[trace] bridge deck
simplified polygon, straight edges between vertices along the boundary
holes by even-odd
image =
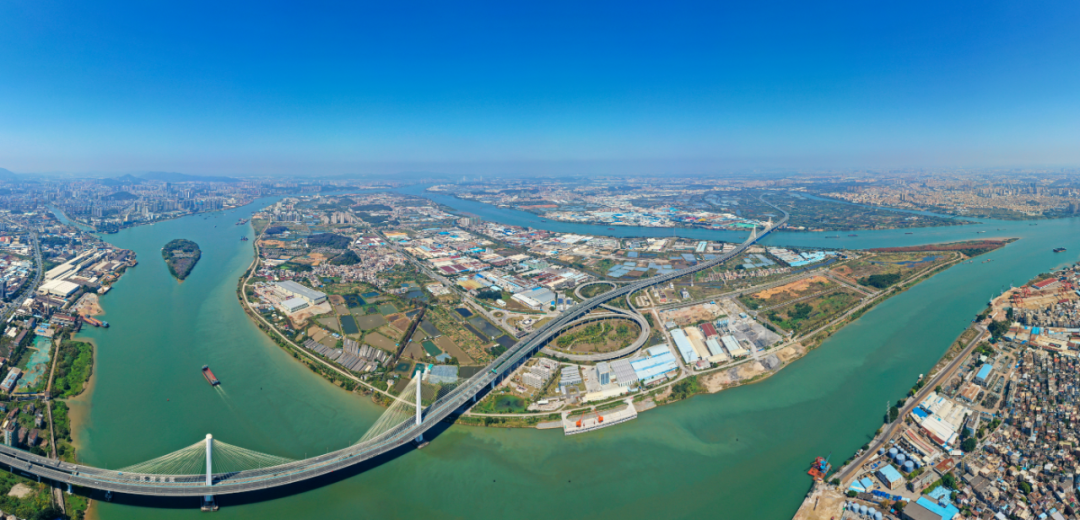
[[[57,461],[0,444],[0,464],[6,464],[15,472],[71,485],[119,493],[168,497],[218,495],[256,491],[290,484],[313,478],[346,468],[394,450],[412,441],[468,403],[475,396],[526,361],[565,327],[582,318],[585,314],[611,300],[631,294],[642,289],[714,267],[737,255],[787,221],[788,213],[777,207],[785,215],[782,219],[759,235],[750,237],[735,249],[712,260],[681,270],[632,283],[581,302],[510,348],[480,372],[428,407],[419,426],[411,418],[377,437],[324,455],[262,469],[213,474],[213,486],[205,486],[205,475],[156,475],[128,473]]]

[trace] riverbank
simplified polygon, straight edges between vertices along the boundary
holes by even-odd
[[[760,356],[751,357],[692,374],[684,374],[674,380],[662,384],[643,394],[634,397],[634,403],[646,403],[645,410],[652,409],[682,401],[701,394],[712,394],[765,381],[819,347],[829,338],[879,304],[901,293],[963,261],[969,257],[959,256],[952,261],[917,272],[847,311],[843,315],[804,335],[771,348]],[[543,422],[551,420],[551,412],[541,412],[529,414],[473,414],[468,412],[458,420],[463,424],[482,426],[512,428],[526,428],[539,427]],[[625,400],[625,395],[598,402],[587,407],[581,407],[562,412],[572,415],[595,412]]]
[[[776,374],[818,347],[828,338],[880,303],[957,264],[970,258],[966,253],[979,254],[995,250],[1010,243],[1012,239],[972,244],[967,242],[929,245],[919,251],[940,251],[948,254],[949,261],[934,263],[924,269],[910,271],[903,278],[883,290],[863,289],[866,295],[861,302],[843,311],[819,327],[753,356],[706,370],[682,373],[679,377],[631,398],[647,409],[688,399],[699,394],[718,392],[763,381]],[[396,397],[380,389],[372,387],[353,375],[299,347],[252,309],[244,288],[259,265],[258,239],[253,244],[255,257],[237,286],[237,296],[249,317],[282,348],[309,368],[334,384],[349,391],[369,392],[376,403],[384,407]],[[598,410],[625,400],[624,395],[583,407],[528,413],[475,413],[471,410],[455,419],[456,423],[465,425],[510,428],[530,428],[554,421],[564,414],[574,415]],[[351,387],[346,383],[346,379],[357,384]],[[509,385],[509,377],[501,386]]]

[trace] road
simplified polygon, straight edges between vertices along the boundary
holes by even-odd
[[[904,418],[939,385],[943,384],[953,377],[967,358],[985,336],[989,334],[987,330],[976,323],[975,327],[981,332],[955,358],[914,396],[906,401],[905,406],[901,409],[897,420],[892,422],[875,440],[870,443],[870,447],[837,473],[836,478],[840,479],[842,489],[846,487],[850,479],[857,475],[864,464],[873,456],[880,447],[887,445],[905,423]]]
[[[10,298],[10,302],[4,305],[2,317],[2,321],[7,322],[18,308],[21,302],[26,294],[31,294],[36,290],[40,283],[44,272],[44,266],[40,246],[39,238],[36,232],[30,231],[29,234],[33,245],[35,274],[33,281],[28,284],[24,285],[23,289],[15,296]]]
[[[577,304],[558,317],[512,346],[487,367],[434,402],[423,413],[423,420],[418,424],[410,418],[367,440],[323,455],[266,468],[213,474],[211,486],[205,483],[206,475],[166,475],[129,473],[57,461],[0,444],[0,464],[8,464],[13,472],[49,479],[59,484],[70,484],[92,489],[138,495],[195,497],[248,492],[273,488],[307,480],[352,466],[398,449],[418,439],[433,426],[449,418],[477,400],[479,394],[496,385],[534,355],[569,324],[609,301],[623,297],[653,285],[660,284],[713,267],[737,255],[787,221],[788,213],[780,210],[785,215],[782,220],[759,235],[754,234],[732,251],[713,260],[675,272],[636,282]],[[257,255],[245,280],[245,286],[258,262]],[[241,285],[241,298],[250,306]],[[254,315],[265,323],[257,311]]]

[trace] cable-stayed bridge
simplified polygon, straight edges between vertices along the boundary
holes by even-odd
[[[292,484],[328,474],[380,456],[415,441],[420,441],[427,430],[476,401],[478,396],[492,389],[563,330],[606,302],[716,266],[739,254],[788,220],[788,213],[778,208],[784,215],[778,223],[768,225],[761,233],[753,231],[748,239],[733,250],[714,259],[677,271],[634,282],[581,302],[510,348],[480,372],[425,408],[421,407],[419,382],[424,375],[418,372],[390,407],[356,444],[319,456],[297,460],[265,454],[226,444],[207,435],[205,439],[173,453],[121,469],[106,469],[58,461],[0,444],[0,465],[6,465],[15,473],[37,477],[71,489],[75,486],[113,493],[167,497],[203,497],[205,508],[213,508],[213,496],[258,491]]]

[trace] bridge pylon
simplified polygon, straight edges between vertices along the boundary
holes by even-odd
[[[205,484],[207,487],[207,494],[204,494],[201,509],[204,511],[217,511],[218,509],[213,496],[210,492],[213,483],[212,460],[213,439],[211,434],[207,434],[205,439],[206,459],[206,471]]]
[[[416,406],[415,425],[419,427],[422,423],[422,402],[421,398],[422,382],[424,377],[430,370],[430,364],[423,371],[417,370],[416,375]],[[417,436],[416,441],[419,445],[423,443],[423,435],[421,434]]]

